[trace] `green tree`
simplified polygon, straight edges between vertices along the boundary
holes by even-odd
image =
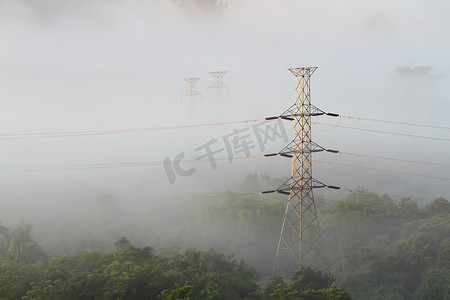
[[[336,279],[331,275],[315,269],[307,265],[303,265],[294,274],[291,278],[289,285],[286,287],[282,278],[280,277],[274,277],[266,288],[270,288],[277,282],[281,282],[276,284],[274,291],[270,295],[270,299],[280,300],[303,299],[307,300],[336,299],[340,299],[344,300],[351,299],[349,294],[331,285]]]
[[[280,286],[285,289],[286,285],[282,276],[276,276],[271,278],[270,279],[266,285],[264,291],[265,296],[268,297],[274,292],[278,285],[282,285]]]
[[[331,275],[318,270],[313,269],[310,265],[302,265],[299,270],[295,272],[291,280],[291,284],[297,291],[301,292],[307,290],[315,290],[324,289],[330,287],[335,280],[335,278]]]
[[[449,201],[442,197],[440,197],[432,201],[432,202],[426,209],[428,213],[435,214],[446,215],[450,214],[450,205]]]
[[[310,290],[304,291],[299,295],[298,300],[351,300],[351,299],[350,295],[346,292],[334,286],[331,286],[331,287],[323,289],[314,290]]]
[[[192,298],[192,286],[188,285],[187,281],[183,286],[181,286],[177,283],[175,283],[175,288],[171,290],[166,289],[161,292],[160,297],[161,299],[166,300],[194,300],[194,298]]]
[[[10,235],[9,230],[8,228],[2,225],[1,226],[1,221],[0,224],[0,260],[6,257],[8,253],[9,243],[10,238],[9,235]]]
[[[417,290],[414,292],[415,299],[435,299],[450,300],[450,274],[447,268],[433,267],[427,270],[424,275]]]
[[[33,282],[38,282],[43,279],[43,275],[47,266],[45,262],[39,261],[25,264],[12,261],[4,261],[0,263],[0,299],[22,299],[26,294]]]
[[[27,263],[28,262],[33,262],[40,259],[45,259],[46,256],[41,247],[32,239],[31,233],[32,225],[21,223],[9,236],[9,246],[8,251],[10,256],[14,261]]]
[[[119,253],[123,254],[131,247],[131,243],[125,238],[127,237],[121,236],[114,244],[114,245],[116,249]]]
[[[298,299],[299,295],[299,292],[291,287],[292,286],[286,287],[282,285],[284,284],[277,284],[275,289],[273,293],[271,294],[270,295],[270,299],[277,300],[294,300]]]

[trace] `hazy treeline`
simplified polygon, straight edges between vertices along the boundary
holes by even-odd
[[[295,299],[350,299],[349,294],[331,285],[335,279],[330,275],[315,270],[307,266],[302,267],[292,278],[290,283],[287,287],[281,277],[274,278],[263,288],[257,284],[258,277],[254,269],[243,261],[237,262],[231,254],[227,256],[211,249],[202,252],[191,248],[180,255],[178,249],[166,249],[155,255],[150,247],[136,248],[124,237],[119,238],[114,244],[116,251],[103,253],[83,251],[73,256],[60,256],[49,259],[29,235],[31,227],[23,224],[10,235],[7,228],[2,227],[2,244],[0,262],[0,299],[164,299],[169,300],[192,299]]]
[[[103,261],[98,267],[96,275],[104,273],[117,259],[122,267],[128,261],[133,265],[133,258],[124,258],[119,241],[125,242],[125,248],[143,254],[153,265],[155,260],[165,263],[164,259],[185,260],[193,253],[201,257],[217,256],[221,266],[230,265],[219,272],[234,272],[241,268],[246,275],[238,280],[247,286],[249,294],[260,297],[298,298],[303,291],[294,285],[299,276],[284,280],[270,277],[284,211],[285,199],[276,195],[262,198],[256,195],[239,195],[231,193],[195,194],[164,202],[157,207],[139,207],[140,214],[124,209],[110,197],[101,200],[100,210],[88,212],[82,210],[74,211],[71,219],[62,222],[53,230],[36,229],[38,245],[30,235],[31,226],[23,224],[13,231],[1,226],[0,252],[2,259],[2,280],[9,280],[0,286],[12,287],[19,277],[28,282],[35,282],[34,291],[45,289],[45,283],[52,265],[81,265],[77,261],[89,257]],[[448,272],[450,257],[450,204],[445,198],[437,198],[422,208],[409,199],[394,201],[387,195],[376,195],[361,188],[338,201],[322,202],[319,206],[319,217],[322,237],[317,249],[308,258],[308,264],[327,273],[315,277],[324,279],[329,274],[333,279],[325,285],[314,288],[336,294],[347,290],[355,299],[446,299],[450,293],[450,276]],[[190,268],[193,273],[162,284],[152,295],[159,295],[165,289],[170,291],[179,289],[201,298],[202,284],[194,281],[196,268]],[[252,175],[242,184],[251,190],[252,185],[267,184],[268,178]],[[189,266],[181,264],[170,272],[191,272],[184,269]],[[213,248],[222,253],[234,253],[237,260],[214,251],[207,248]],[[117,234],[127,235],[132,244],[123,238],[118,240]],[[154,247],[156,255],[146,245]],[[237,263],[242,259],[249,265]],[[79,252],[83,249],[96,252]],[[212,283],[218,278],[210,277]],[[71,233],[63,237],[62,232]]]
[[[115,242],[116,251],[104,253],[83,251],[73,256],[60,256],[48,260],[43,256],[38,259],[21,257],[17,259],[10,260],[3,258],[1,262],[0,285],[0,299],[7,299],[244,299],[257,299],[258,286],[255,280],[257,275],[254,270],[243,262],[238,263],[230,257],[212,250],[205,251],[189,250],[182,254],[168,250],[155,255],[150,247],[139,248],[132,246],[130,242],[124,237]]]
[[[442,198],[436,199],[423,209],[419,209],[417,203],[405,198],[395,203],[388,195],[381,196],[360,190],[335,203],[331,208],[321,214],[322,250],[317,252],[313,259],[337,277],[336,285],[349,291],[358,299],[448,299],[450,292],[450,275],[448,271],[450,264],[450,206],[448,201]]]

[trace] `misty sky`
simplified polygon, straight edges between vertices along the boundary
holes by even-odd
[[[257,119],[280,114],[293,103],[295,79],[287,67],[320,66],[312,79],[312,103],[325,110],[351,116],[438,125],[450,127],[450,66],[371,68],[349,68],[363,66],[449,64],[450,38],[448,34],[450,3],[446,1],[306,1],[230,0],[222,12],[201,8],[182,9],[168,0],[131,0],[127,1],[85,0],[71,1],[49,0],[0,0],[0,134],[72,131],[105,130],[195,124]],[[162,166],[84,170],[22,172],[19,167],[42,167],[67,165],[159,161],[185,151],[187,159],[194,159],[199,155],[193,150],[213,138],[221,140],[224,135],[251,125],[238,124],[217,127],[125,134],[45,139],[0,140],[0,221],[23,208],[25,203],[52,202],[83,190],[115,194],[129,202],[134,197],[145,198],[176,191],[232,190],[249,172],[267,173],[274,177],[288,176],[290,171],[274,172],[289,166],[289,160],[278,158],[264,163],[261,159],[218,163],[217,169],[212,170],[208,162],[190,166],[199,169],[193,176],[179,179],[171,187]],[[449,164],[450,142],[394,136],[319,126],[313,129],[314,140],[325,147],[350,152]],[[315,166],[314,175],[327,183],[351,188],[362,186],[374,191],[429,198],[450,197],[449,181],[383,173],[324,164]],[[450,168],[317,154],[316,159],[450,178]],[[182,78],[199,76],[198,90],[205,94],[211,81],[208,71],[228,71],[224,80],[230,89],[222,103],[212,103],[206,94],[201,102],[189,106],[181,97],[188,87]],[[401,126],[342,119],[341,125],[450,139],[448,130]],[[270,145],[272,151],[282,148],[285,142],[280,139]],[[335,124],[339,120],[320,117],[317,122]],[[252,155],[261,154],[260,149],[254,148]],[[329,196],[338,199],[340,193]]]

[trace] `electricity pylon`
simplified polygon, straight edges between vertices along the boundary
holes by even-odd
[[[291,68],[290,71],[296,76],[296,86],[295,90],[296,100],[294,104],[280,116],[265,118],[269,120],[279,118],[293,121],[293,139],[291,143],[278,153],[265,155],[270,156],[278,155],[292,158],[291,178],[275,191],[267,191],[262,193],[277,192],[289,195],[274,263],[273,274],[292,274],[304,261],[305,256],[313,249],[320,236],[319,225],[313,193],[313,189],[326,187],[339,190],[339,187],[326,185],[312,177],[312,153],[323,151],[335,153],[339,151],[326,149],[311,141],[311,117],[320,115],[339,116],[332,113],[326,113],[311,104],[310,87],[310,78],[317,68],[312,66],[303,68]]]
[[[208,86],[208,93],[211,89],[215,90],[215,98],[217,101],[222,100],[222,92],[223,88],[227,88],[227,87],[223,82],[222,80],[224,76],[225,76],[227,72],[225,71],[221,71],[219,72],[212,72],[208,73],[213,77],[214,80],[213,83]]]
[[[192,103],[194,98],[198,96],[202,97],[202,94],[196,90],[196,83],[201,79],[199,78],[184,78],[184,81],[186,81],[188,85],[188,89],[186,93],[182,96],[189,98],[191,105]]]

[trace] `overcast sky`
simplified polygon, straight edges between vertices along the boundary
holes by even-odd
[[[450,127],[450,66],[369,68],[350,68],[366,66],[401,66],[450,64],[449,1],[306,1],[230,0],[222,11],[199,8],[182,9],[169,0],[127,1],[84,0],[72,1],[48,0],[0,0],[0,134],[120,129],[222,122],[263,118],[281,113],[294,102],[295,77],[286,69],[290,67],[321,66],[312,77],[312,99],[314,106],[343,115],[428,124]],[[269,161],[270,169],[260,160],[228,163],[220,162],[217,169],[211,170],[208,163],[198,166],[198,173],[169,185],[163,166],[73,171],[13,172],[17,166],[58,166],[62,165],[160,161],[184,151],[188,160],[198,157],[194,149],[214,138],[219,140],[234,129],[249,127],[241,124],[221,127],[99,136],[16,140],[0,140],[1,158],[0,221],[11,204],[4,199],[58,198],[74,186],[88,186],[123,195],[138,191],[142,198],[177,188],[177,192],[216,189],[229,190],[249,172],[267,173],[273,176],[288,176],[289,172],[272,172],[290,165],[286,160]],[[313,134],[316,141],[326,147],[349,152],[450,164],[450,142],[353,131],[339,128],[327,133],[328,127],[315,127]],[[391,174],[335,166],[327,168],[316,167],[315,173],[328,183],[350,187],[363,186],[373,191],[432,198],[440,196],[450,197],[449,181]],[[228,71],[223,81],[230,87],[222,103],[212,103],[212,96],[204,95],[202,104],[197,98],[194,105],[188,105],[181,97],[187,90],[185,77],[199,77],[198,91],[205,94],[212,81],[208,71]],[[449,168],[324,156],[323,160],[450,178]],[[342,119],[341,125],[450,139],[448,130],[389,125]],[[272,146],[274,150],[283,146],[284,140],[279,140]],[[338,120],[323,118],[317,121],[334,124]],[[260,149],[254,149],[252,155],[261,154]]]

